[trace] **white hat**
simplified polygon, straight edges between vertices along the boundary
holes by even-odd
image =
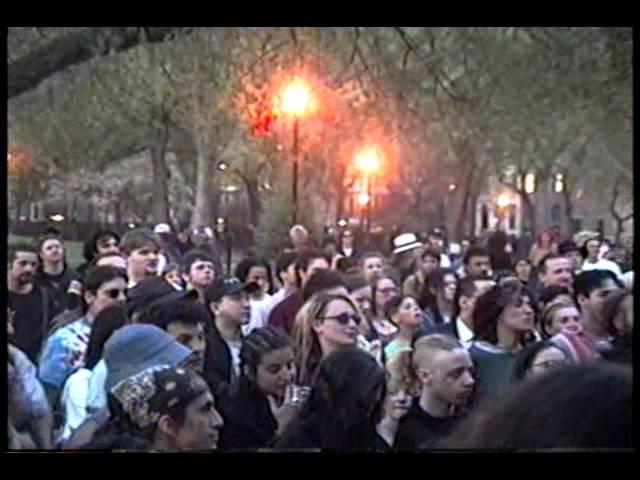
[[[164,233],[169,233],[171,232],[171,228],[168,224],[164,223],[159,223],[161,224],[157,224],[154,228],[154,232],[159,234]]]
[[[397,254],[415,249],[420,247],[423,245],[418,240],[415,234],[411,233],[406,233],[398,236],[394,238],[393,243],[394,247],[393,254]]]

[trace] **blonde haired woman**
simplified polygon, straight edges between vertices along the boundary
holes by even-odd
[[[298,375],[297,383],[301,385],[310,385],[313,381],[321,360],[333,352],[348,347],[353,347],[357,345],[359,330],[359,325],[362,320],[356,305],[350,297],[340,294],[322,294],[310,299],[305,311],[306,315],[299,316],[294,327],[293,335],[296,348],[296,363]]]

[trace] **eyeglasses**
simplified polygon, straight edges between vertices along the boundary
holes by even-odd
[[[117,299],[121,293],[123,295],[125,294],[125,290],[116,289],[112,289],[103,291],[103,292],[112,299]]]
[[[327,317],[321,317],[320,320],[335,320],[342,325],[348,325],[352,319],[358,326],[361,322],[360,316],[354,313],[348,313],[344,312],[339,315],[335,316]]]

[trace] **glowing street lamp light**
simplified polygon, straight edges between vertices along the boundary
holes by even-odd
[[[51,221],[58,223],[59,223],[65,220],[65,216],[61,214],[54,214],[49,217]]]
[[[368,205],[370,201],[370,195],[368,194],[369,193],[363,192],[359,194],[357,198],[359,204],[365,206],[363,205]]]
[[[454,183],[450,183],[448,187],[449,191],[454,191],[457,187],[458,186]]]
[[[310,89],[302,79],[296,76],[289,85],[286,86],[282,93],[282,100],[280,108],[285,114],[294,116],[296,118],[301,116],[306,112],[311,100],[311,96]]]
[[[228,167],[228,166],[224,161],[223,163],[222,161],[218,163],[217,168],[220,171],[225,171]]]
[[[362,152],[357,155],[355,161],[358,168],[365,174],[370,175],[374,173],[379,169],[381,164],[381,160],[378,152],[374,149],[369,149]]]
[[[504,209],[508,207],[512,204],[511,196],[508,193],[504,192],[506,193],[501,193],[497,198],[496,203],[499,208]]]
[[[298,152],[299,120],[309,109],[312,101],[311,91],[308,85],[299,77],[295,77],[284,89],[281,95],[280,110],[285,114],[293,117],[293,152],[294,156],[293,163],[292,195],[293,205],[292,224],[297,224],[298,196],[297,192],[298,176]]]
[[[368,235],[371,230],[372,189],[372,178],[380,168],[382,161],[380,155],[375,147],[371,147],[363,150],[356,155],[355,160],[356,167],[366,176],[367,184],[367,193],[359,196],[358,201],[362,206],[367,205],[366,220],[366,230]]]

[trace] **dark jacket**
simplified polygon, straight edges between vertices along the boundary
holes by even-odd
[[[236,385],[223,387],[219,390],[217,399],[220,412],[224,420],[224,425],[221,431],[219,446],[220,450],[252,450],[269,447],[274,439],[277,428],[277,422],[272,413],[267,399],[255,385],[242,377]]]
[[[48,291],[53,301],[52,310],[55,316],[67,310],[71,310],[77,308],[80,304],[80,295],[68,291],[72,281],[78,281],[79,277],[75,271],[66,266],[61,275],[52,275],[48,274],[43,271],[37,271],[35,278],[35,284],[44,288]]]
[[[415,398],[409,411],[401,420],[399,424],[394,447],[395,451],[412,451],[429,449],[435,447],[446,448],[446,446],[440,447],[441,442],[450,434],[457,425],[460,419],[459,417],[437,418],[424,411],[419,404],[419,398]]]
[[[284,330],[287,334],[291,335],[295,321],[295,317],[298,312],[304,303],[301,293],[297,292],[287,297],[274,308],[270,314],[268,320],[268,324],[274,327]]]
[[[211,322],[205,326],[206,348],[203,376],[206,381],[215,394],[219,389],[231,383],[232,377],[232,358],[230,349],[226,342],[222,337],[215,324],[213,317],[211,315]]]
[[[274,445],[275,450],[287,450],[338,451],[338,450],[324,445],[333,445],[339,440],[335,438],[323,438],[321,433],[321,426],[316,422],[306,419],[298,419],[293,422],[277,440]],[[338,449],[339,451],[366,452],[387,452],[391,450],[389,446],[383,438],[378,435],[374,428],[361,435],[357,442],[352,442],[351,448]]]
[[[442,334],[449,335],[459,340],[459,333],[457,327],[455,319],[447,323],[433,325],[427,326],[423,323],[419,329],[416,335],[416,339],[423,336],[434,334]]]

